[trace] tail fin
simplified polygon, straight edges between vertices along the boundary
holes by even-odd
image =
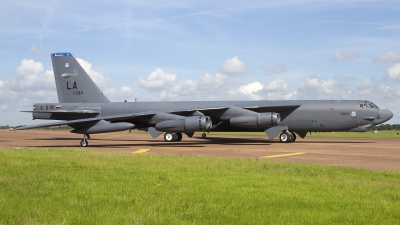
[[[72,55],[71,53],[53,53],[51,55],[55,79],[59,102],[62,103],[96,103],[109,102],[109,99],[105,96],[103,94],[99,87],[95,83]]]

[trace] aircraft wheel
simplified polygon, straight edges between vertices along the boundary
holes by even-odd
[[[180,133],[176,133],[177,137],[176,141],[181,141],[182,139],[182,134]]]
[[[281,132],[280,138],[279,138],[281,142],[289,143],[292,142],[293,137],[290,132],[283,132],[282,134]]]
[[[206,134],[204,132],[202,135],[202,138],[206,138]]]
[[[164,140],[167,142],[173,142],[174,141],[174,137],[173,133],[165,133],[164,136]]]
[[[290,142],[295,142],[296,140],[296,134],[294,132],[290,132],[290,133],[292,136],[292,141]]]
[[[88,145],[88,143],[85,139],[81,141],[80,144],[81,147],[87,147]]]

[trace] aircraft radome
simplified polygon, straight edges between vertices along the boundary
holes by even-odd
[[[280,141],[288,143],[296,141],[296,134],[304,139],[308,132],[325,132],[342,131],[365,132],[369,127],[386,122],[393,117],[393,113],[385,109],[381,109],[372,102],[363,100],[285,100],[263,101],[174,101],[152,102],[110,102],[77,61],[70,53],[53,53],[51,55],[59,103],[35,103],[32,111],[23,111],[32,113],[34,119],[59,120],[55,122],[26,126],[14,129],[20,130],[44,127],[67,125],[73,128],[72,133],[83,134],[83,140],[79,143],[83,147],[88,145],[87,139],[92,134],[127,130],[134,129],[149,131],[153,139],[165,131],[164,138],[166,142],[181,141],[183,133],[190,137],[197,131],[204,132],[202,136],[206,137],[205,132],[220,131],[264,131],[271,140],[279,134]]]

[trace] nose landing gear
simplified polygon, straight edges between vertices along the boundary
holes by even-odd
[[[80,143],[80,146],[83,147],[87,147],[88,145],[88,141],[86,140],[86,136],[89,140],[90,139],[90,135],[88,134],[84,134],[84,138],[83,139]]]

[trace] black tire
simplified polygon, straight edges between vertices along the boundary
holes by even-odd
[[[202,135],[202,138],[206,138],[206,134],[204,132]]]
[[[182,134],[180,133],[176,133],[176,134],[178,138],[177,137],[176,141],[181,141],[182,139]]]
[[[290,132],[292,136],[292,141],[290,142],[295,142],[296,140],[296,134],[294,132]]]
[[[288,143],[292,142],[293,138],[292,134],[289,132],[283,132],[282,134],[281,132],[280,138],[279,136],[280,142]]]
[[[82,140],[80,143],[80,146],[83,147],[87,147],[88,146],[88,142],[86,140]]]

